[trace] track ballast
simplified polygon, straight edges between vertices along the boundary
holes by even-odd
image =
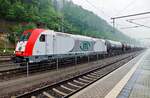
[[[89,71],[74,77],[66,80],[61,81],[51,85],[49,85],[45,87],[37,89],[31,92],[28,92],[22,95],[17,96],[17,98],[31,98],[31,96],[35,96],[37,98],[42,98],[47,97],[45,96],[52,98],[50,97],[55,98],[62,98],[62,97],[66,98],[70,96],[84,88],[98,80],[115,70],[133,58],[135,56],[132,55],[128,56],[119,60],[113,62],[109,64],[107,64],[103,66],[98,67]]]

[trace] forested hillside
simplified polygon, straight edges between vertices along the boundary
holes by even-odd
[[[28,29],[39,27],[48,29],[52,29],[56,31],[63,31],[67,33],[71,33],[84,35],[101,38],[117,40],[123,41],[125,42],[131,39],[118,31],[112,32],[113,28],[105,21],[96,15],[91,12],[88,11],[79,6],[78,6],[67,0],[68,1],[58,0],[0,0],[0,20],[5,21],[5,24],[0,23],[0,30],[4,28],[7,34],[8,32],[8,38],[11,43],[15,43],[15,39],[19,37],[21,33],[23,30]]]

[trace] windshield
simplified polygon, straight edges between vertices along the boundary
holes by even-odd
[[[20,40],[21,41],[27,41],[29,38],[31,34],[29,31],[28,33],[24,34],[21,35]]]

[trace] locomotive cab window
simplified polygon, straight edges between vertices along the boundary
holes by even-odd
[[[31,34],[32,33],[28,32],[26,33],[21,35],[20,40],[21,41],[27,41],[29,38]]]
[[[39,40],[41,41],[39,42],[45,42],[45,35],[43,34],[41,35]]]

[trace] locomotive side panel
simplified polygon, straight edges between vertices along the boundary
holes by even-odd
[[[75,44],[72,50],[70,51],[74,53],[79,53],[92,52],[93,50],[93,48],[94,42],[90,41],[79,40],[75,40]]]
[[[46,45],[45,47],[45,41],[41,41],[40,38],[41,40],[43,35],[41,33],[38,37],[38,39],[35,44],[33,50],[33,55],[32,53],[33,56],[40,55],[45,55],[46,53],[46,49],[45,51],[46,47],[45,49]]]
[[[94,52],[94,44],[95,44],[94,40],[90,37],[83,36],[79,35],[72,35],[71,38],[72,36],[75,40],[75,44],[74,47],[71,51],[71,52],[76,53],[81,53],[86,54],[90,52]]]
[[[69,54],[69,53],[73,48],[75,44],[75,43],[74,39],[68,36],[64,36],[56,35],[54,38],[54,47],[53,45],[54,49],[54,54]]]
[[[48,55],[53,54],[53,34],[54,36],[53,31],[49,30],[44,30],[46,31],[41,32],[39,36],[38,36],[33,49],[33,55],[32,53],[33,56],[42,55]]]
[[[101,40],[97,40],[94,46],[94,51],[97,52],[101,52],[106,53],[107,51],[107,46],[105,45],[105,41]]]

